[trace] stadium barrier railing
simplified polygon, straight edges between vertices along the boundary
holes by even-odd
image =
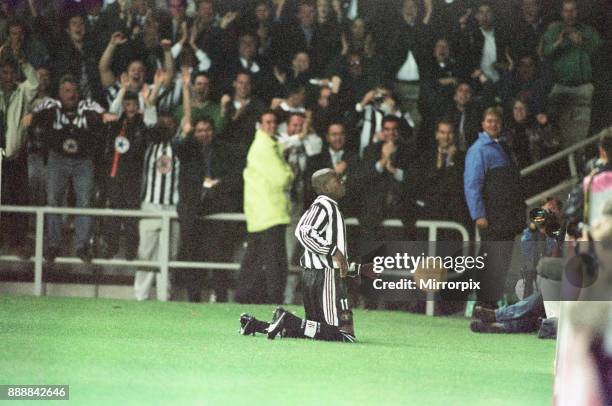
[[[522,169],[520,173],[523,178],[537,172],[541,169],[567,158],[570,177],[562,181],[554,187],[530,197],[526,199],[526,204],[529,209],[539,204],[544,198],[566,192],[574,186],[579,179],[579,172],[576,162],[576,154],[587,147],[598,143],[602,136],[608,134],[612,134],[612,127],[609,127],[590,137],[543,159],[533,164]]]
[[[91,264],[105,266],[123,266],[157,268],[161,274],[160,296],[159,301],[167,301],[167,286],[169,278],[169,270],[187,268],[196,269],[237,270],[241,267],[239,263],[220,262],[199,262],[177,261],[171,260],[169,250],[171,221],[178,219],[177,211],[166,211],[152,212],[140,210],[128,210],[89,208],[52,207],[40,206],[14,206],[6,205],[0,207],[0,213],[22,213],[35,215],[35,243],[34,256],[28,260],[12,255],[6,255],[0,256],[0,261],[34,262],[34,295],[43,296],[44,231],[45,215],[53,214],[60,215],[83,215],[88,216],[154,218],[161,219],[160,248],[157,261],[94,258]],[[469,234],[463,225],[455,222],[445,221],[418,220],[415,227],[428,230],[428,241],[436,242],[439,229],[459,231],[464,242],[469,242]],[[218,213],[204,217],[211,221],[222,221],[245,222],[244,213]],[[55,262],[61,264],[82,264],[81,260],[75,257],[57,257]],[[427,293],[427,314],[433,315],[434,307],[434,293]],[[403,227],[402,222],[396,218],[383,221],[383,227]],[[350,226],[359,226],[358,220],[354,218],[348,218],[345,223]],[[430,244],[428,255],[435,256],[435,244]]]

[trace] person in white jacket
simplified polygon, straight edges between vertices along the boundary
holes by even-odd
[[[27,107],[35,97],[38,86],[38,80],[35,70],[25,59],[25,55],[21,53],[14,58],[1,58],[0,63],[0,159],[2,163],[0,173],[1,182],[0,187],[0,205],[28,205],[28,184],[22,180],[27,179],[28,171],[27,163],[26,132],[20,123],[27,113]],[[25,246],[27,234],[27,216],[15,213],[3,214],[0,223],[1,231],[0,235],[8,239],[8,245],[22,257],[29,257],[29,251]],[[20,84],[17,80],[20,69],[27,79]]]

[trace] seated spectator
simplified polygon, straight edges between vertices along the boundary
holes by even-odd
[[[65,205],[69,186],[73,186],[76,199],[76,207],[90,208],[94,185],[94,159],[101,151],[101,123],[113,121],[118,117],[109,114],[97,103],[89,99],[82,99],[77,79],[67,75],[60,81],[59,100],[51,99],[34,109],[33,123],[43,126],[48,135],[46,139],[49,152],[47,193],[49,206],[60,207]],[[89,216],[75,216],[75,234],[74,246],[78,257],[85,262],[91,262],[91,254],[89,245],[91,220]],[[45,257],[49,262],[53,262],[60,253],[62,245],[62,216],[55,214],[47,216],[49,244]]]
[[[149,130],[147,137],[149,141],[146,147],[143,173],[141,209],[146,212],[153,212],[174,211],[179,200],[179,192],[178,187],[180,175],[180,163],[175,151],[172,146],[172,140],[177,131],[177,121],[170,112],[161,112],[156,126]],[[160,251],[162,224],[162,218],[142,218],[139,223],[139,236],[138,259],[143,260],[158,260]],[[140,301],[147,300],[155,281],[157,289],[157,297],[165,295],[170,298],[171,284],[169,279],[166,292],[162,291],[161,273],[157,272],[137,270],[134,279],[134,290],[135,298]],[[176,258],[179,243],[180,225],[172,220],[170,228],[170,238],[168,250],[170,260]]]
[[[244,167],[248,150],[254,137],[256,124],[260,116],[266,107],[260,99],[252,95],[251,73],[244,71],[237,74],[233,83],[234,95],[225,94],[221,99],[221,116],[225,118],[226,125],[222,139],[233,152],[236,165],[240,170]]]
[[[406,194],[407,188],[409,164],[414,156],[414,150],[404,141],[400,131],[401,121],[399,117],[385,116],[382,122],[382,129],[379,136],[379,141],[371,144],[365,150],[362,162],[363,180],[368,186],[368,192],[363,194],[363,208],[359,218],[363,242],[383,240],[384,235],[381,224],[384,219],[401,219],[404,225],[403,236],[409,237],[414,235],[414,209]]]

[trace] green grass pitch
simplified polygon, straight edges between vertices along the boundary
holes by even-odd
[[[274,306],[248,306],[233,304],[203,305],[173,302],[168,303],[96,299],[22,297],[0,295],[0,384],[70,384],[70,402],[84,405],[105,404],[121,405],[128,404],[268,405],[283,404],[351,405],[370,404],[449,405],[545,405],[551,402],[554,342],[538,340],[534,335],[481,335],[470,333],[467,319],[423,316],[399,312],[355,311],[356,334],[360,342],[356,344],[331,343],[292,339],[268,341],[264,336],[245,337],[238,335],[240,313],[245,311],[269,320]],[[298,307],[288,307],[302,317],[304,311]]]

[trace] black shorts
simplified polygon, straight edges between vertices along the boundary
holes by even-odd
[[[349,305],[346,286],[343,279],[339,278],[339,270],[331,269],[318,270],[303,268],[302,280],[303,284],[303,299],[306,316],[306,319],[331,325],[336,326],[341,330],[353,333],[353,317],[351,309]]]

